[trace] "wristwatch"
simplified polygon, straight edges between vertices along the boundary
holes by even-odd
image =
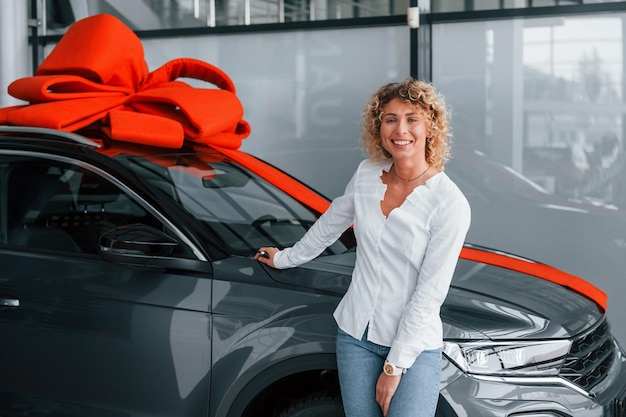
[[[403,374],[406,373],[406,369],[404,368],[397,367],[396,365],[392,363],[387,360],[386,359],[383,368],[384,373],[389,376],[398,376]]]

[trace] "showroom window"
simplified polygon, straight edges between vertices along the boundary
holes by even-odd
[[[624,119],[626,113],[623,106],[624,43],[622,34],[626,24],[626,14],[546,18],[470,23],[443,24],[434,26],[433,50],[446,50],[454,53],[435,55],[433,59],[433,78],[454,109],[453,125],[459,152],[468,149],[479,152],[492,161],[505,165],[550,193],[566,198],[582,199],[606,205],[626,205],[626,192],[624,158]],[[455,36],[462,31],[463,37]]]

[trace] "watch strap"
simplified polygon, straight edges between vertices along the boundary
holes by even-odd
[[[398,376],[403,374],[407,372],[405,368],[401,368],[392,363],[387,360],[386,359],[383,367],[383,371],[386,375],[391,376]]]

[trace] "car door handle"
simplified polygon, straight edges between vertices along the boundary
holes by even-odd
[[[12,298],[4,298],[0,297],[0,307],[19,307],[20,303],[18,299]]]

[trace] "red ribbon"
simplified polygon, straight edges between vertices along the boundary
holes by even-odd
[[[143,47],[138,37],[118,19],[110,15],[100,14],[83,19],[73,24],[38,69],[35,76],[18,79],[9,85],[8,91],[14,97],[29,102],[29,105],[0,108],[0,124],[43,127],[69,131],[97,127],[112,139],[161,147],[180,148],[185,140],[237,150],[250,132],[250,125],[243,118],[243,107],[236,94],[235,86],[229,76],[215,66],[199,60],[186,58],[172,60],[150,73],[144,58]],[[215,84],[218,88],[195,88],[177,79],[182,77],[191,78]]]
[[[557,284],[570,289],[588,298],[593,301],[600,307],[603,312],[607,311],[608,298],[606,293],[585,280],[576,276],[552,267],[548,265],[502,254],[477,249],[469,247],[464,247],[461,252],[460,258],[492,265],[528,274]]]

